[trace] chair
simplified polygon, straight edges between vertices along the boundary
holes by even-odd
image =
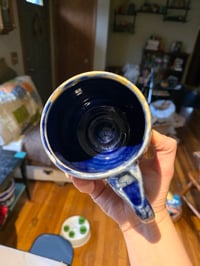
[[[198,171],[191,171],[189,172],[188,173],[189,181],[185,187],[183,189],[181,193],[181,196],[182,198],[188,206],[199,219],[200,219],[200,214],[199,209],[198,211],[196,207],[187,197],[187,191],[188,193],[193,186],[198,191],[200,192],[200,172]]]
[[[197,189],[195,190],[199,192],[200,192],[200,151],[196,151],[192,153],[196,163],[197,170],[193,170],[188,172],[189,181],[183,189],[181,193],[181,196],[182,198],[188,206],[199,219],[200,219],[200,212],[197,208],[198,206],[187,197],[187,192],[188,192],[193,188]]]
[[[44,257],[58,261],[62,262],[69,266],[72,264],[73,258],[73,248],[70,242],[66,239],[59,235],[53,234],[41,234],[41,235],[37,237],[32,246],[30,250],[30,253]]]

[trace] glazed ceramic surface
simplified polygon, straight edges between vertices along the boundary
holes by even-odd
[[[151,131],[151,117],[148,105],[143,95],[137,87],[129,81],[121,76],[109,72],[99,71],[93,71],[77,75],[66,81],[59,86],[50,97],[43,110],[41,121],[41,136],[44,147],[48,155],[55,165],[63,171],[79,178],[84,179],[99,179],[106,178],[114,191],[130,204],[141,219],[145,221],[151,220],[154,216],[153,211],[144,194],[141,173],[138,164],[139,159],[148,145]]]

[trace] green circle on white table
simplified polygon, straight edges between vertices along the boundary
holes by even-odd
[[[60,233],[65,239],[69,240],[74,248],[83,246],[83,245],[87,243],[90,238],[90,225],[88,221],[85,217],[81,216],[73,216],[71,217],[70,217],[63,222],[61,229],[61,233]]]

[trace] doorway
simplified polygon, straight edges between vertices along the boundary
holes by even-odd
[[[192,56],[188,71],[188,73],[186,79],[186,84],[193,86],[200,86],[200,32],[199,30],[197,37]]]
[[[79,73],[88,71],[93,70],[94,52],[95,43],[96,21],[97,4],[97,0],[57,0],[52,2],[52,6],[54,33],[55,63],[55,81],[56,85],[58,85],[70,77],[74,75]]]
[[[43,1],[43,5],[38,5],[30,3],[25,0],[17,0],[17,5],[19,22],[21,38],[22,42],[22,48],[23,58],[24,62],[25,74],[30,76],[35,84],[38,91],[42,99],[44,104],[52,92],[52,81],[51,58],[50,30],[49,1],[47,0]]]

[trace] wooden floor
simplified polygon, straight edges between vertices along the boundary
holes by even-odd
[[[64,220],[70,216],[75,215],[83,215],[88,219],[91,225],[91,237],[88,243],[84,246],[74,250],[74,257],[73,266],[99,266],[103,265],[116,266],[127,266],[129,265],[124,241],[118,226],[97,207],[87,195],[82,194],[75,189],[72,184],[59,185],[51,182],[37,182],[29,181],[31,192],[32,200],[28,201],[26,197],[26,193],[24,193],[4,227],[0,232],[0,244],[2,244],[20,249],[25,251],[29,250],[33,241],[39,234],[49,232],[59,234],[61,226]],[[175,173],[171,188],[172,193],[179,193],[188,180],[187,176],[187,172],[196,167],[192,153],[200,149],[200,110],[195,110],[191,115],[187,115],[186,126],[177,130],[180,141],[178,148],[175,166]],[[198,220],[183,202],[183,214],[180,220],[175,223],[176,228],[185,245],[194,266],[200,266],[200,220]],[[193,198],[197,203],[200,202],[200,194],[193,192]]]

